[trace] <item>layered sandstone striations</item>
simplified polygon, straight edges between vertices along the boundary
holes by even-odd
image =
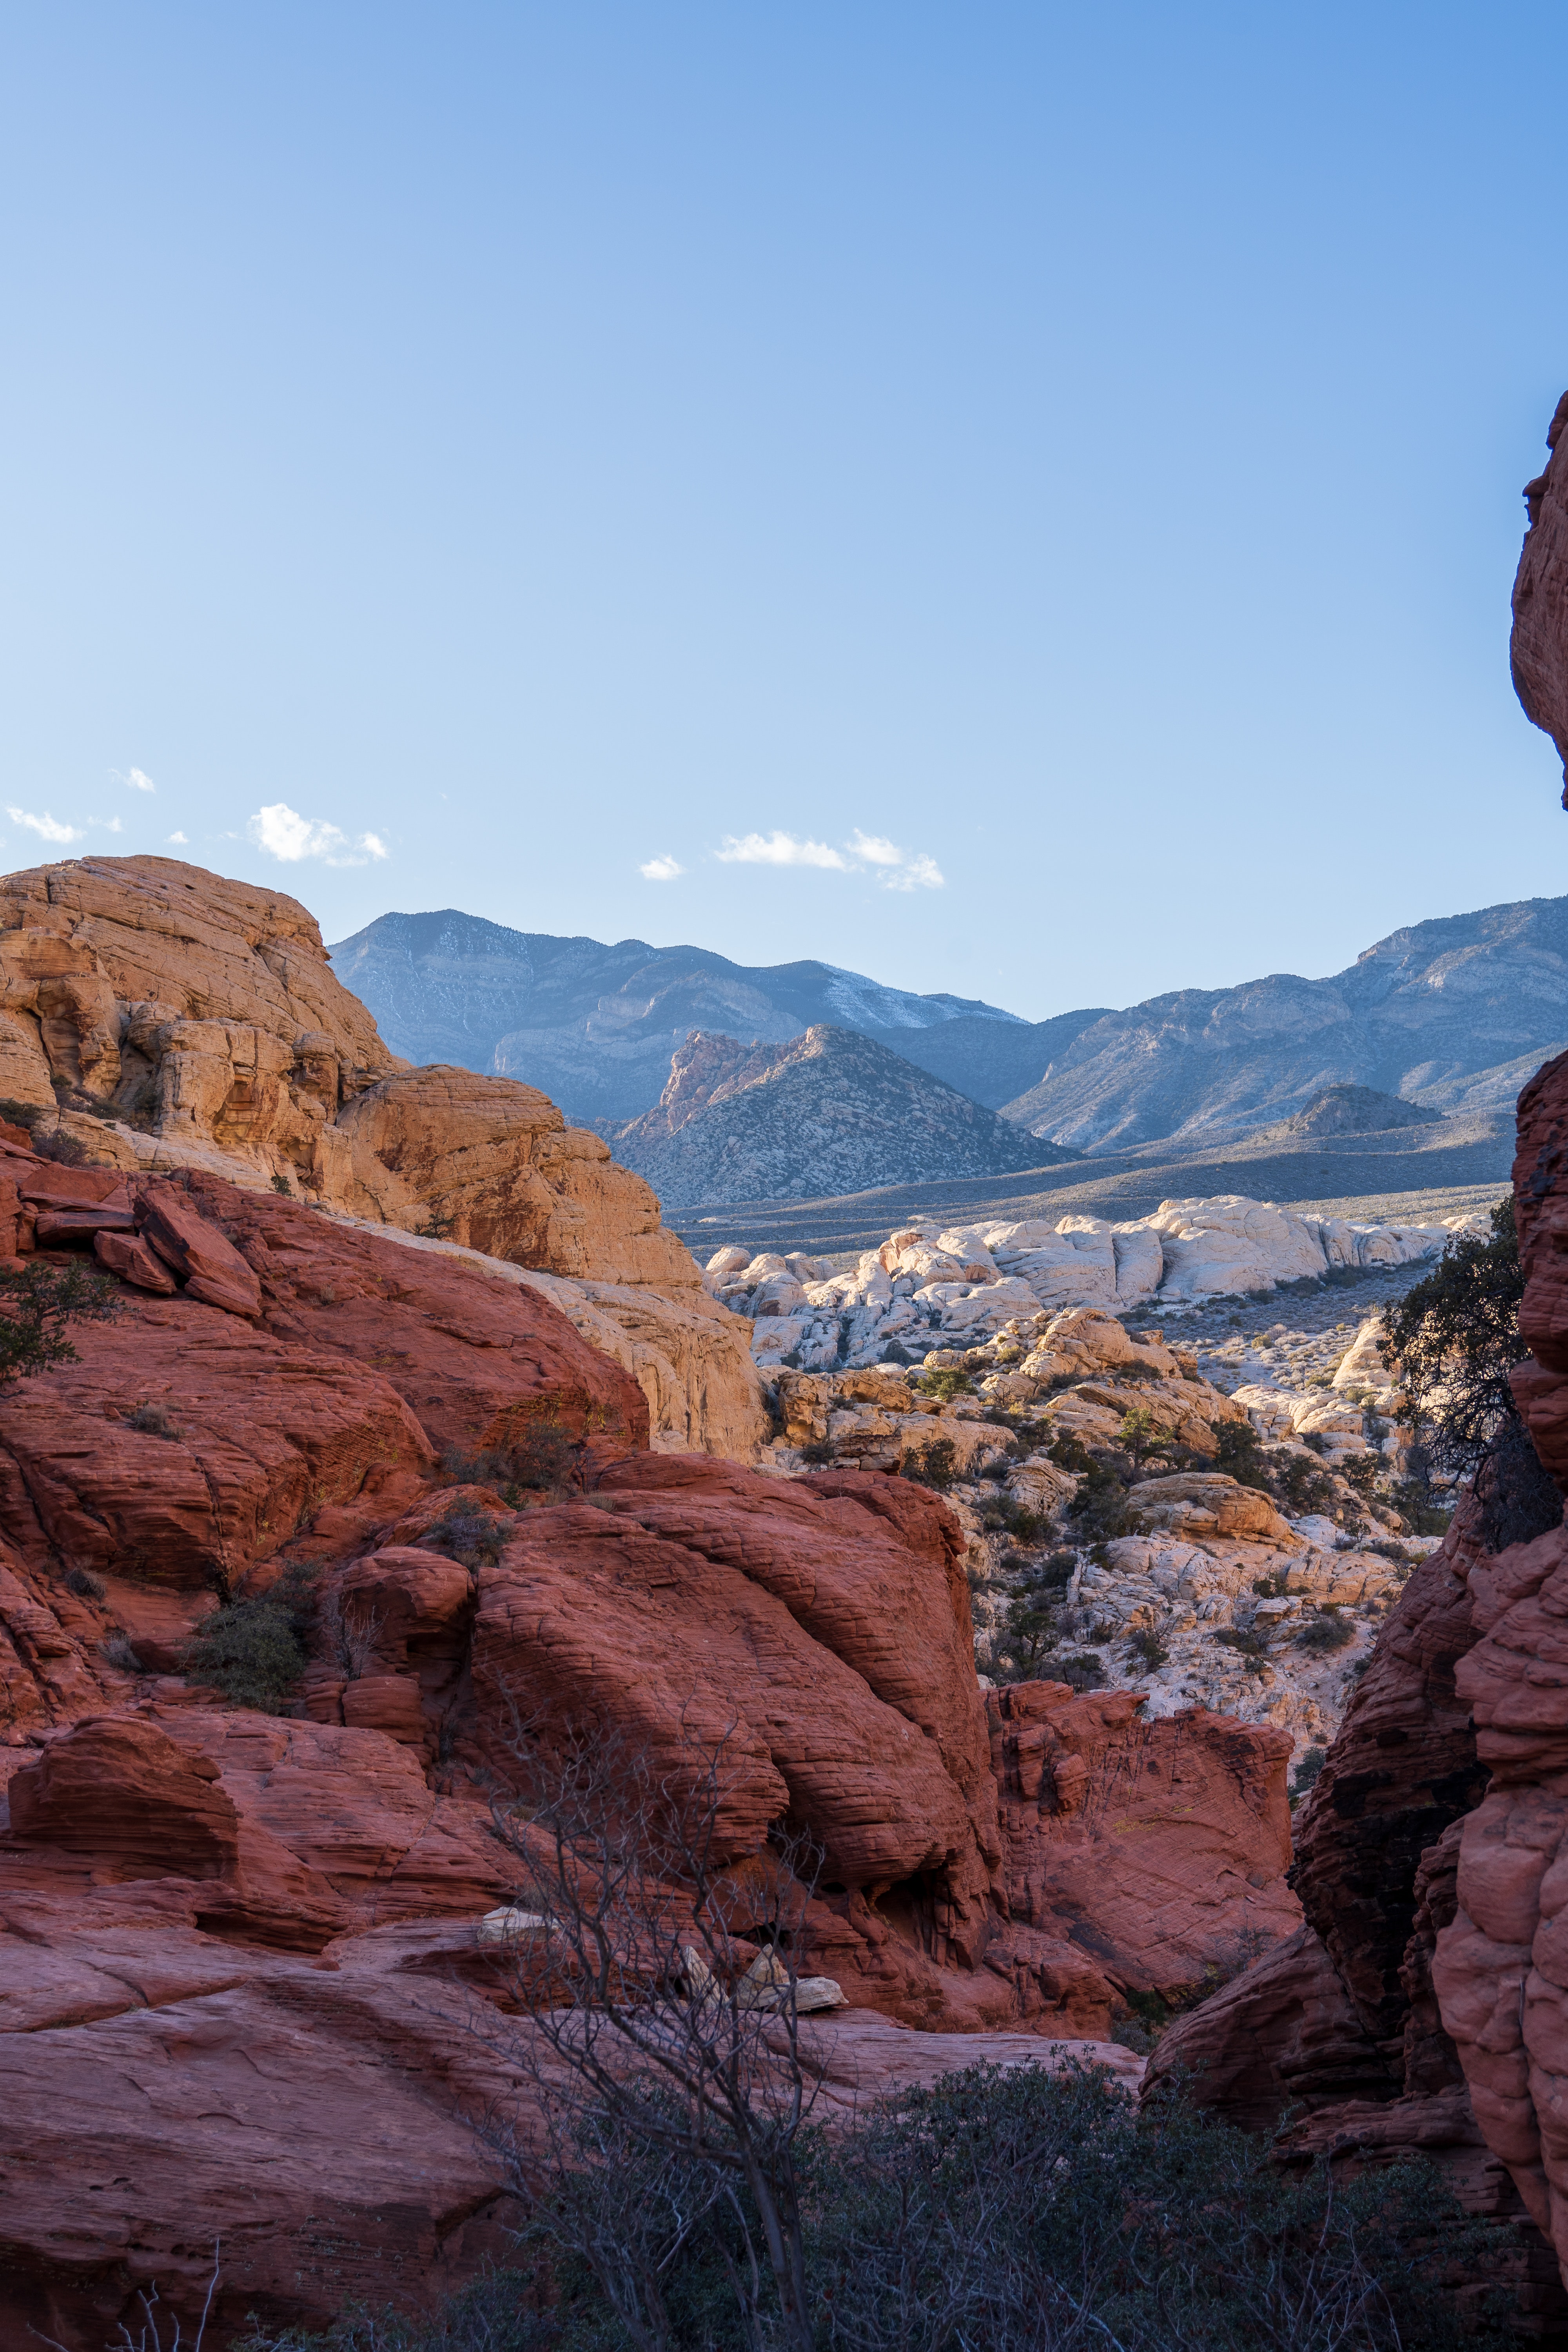
[[[435,1234],[580,1289],[569,1301],[595,1344],[604,1333],[642,1386],[666,1438],[749,1458],[765,1425],[744,1337],[706,1295],[689,1254],[662,1225],[654,1194],[532,1087],[447,1066],[412,1070],[387,1050],[367,1009],[335,979],[313,919],[294,900],[158,857],[81,859],[12,876],[0,886],[0,1094],[48,1145],[136,1174],[201,1169],[252,1187],[277,1184],[323,1207],[405,1232]]]

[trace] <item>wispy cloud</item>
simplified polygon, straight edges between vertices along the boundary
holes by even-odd
[[[752,833],[742,837],[727,836],[714,855],[721,862],[818,868],[850,874],[872,872],[881,887],[900,891],[943,887],[945,879],[934,859],[925,853],[909,851],[886,837],[869,835],[858,828],[842,848],[778,830],[769,835]]]
[[[379,835],[367,832],[353,840],[331,822],[306,818],[281,802],[258,810],[247,822],[247,835],[253,844],[284,863],[317,857],[332,866],[362,866],[373,859],[385,859],[390,853]]]
[[[187,837],[183,831],[177,830],[167,837],[167,845],[187,845]]]
[[[684,874],[685,869],[672,856],[659,855],[640,865],[639,871],[643,877],[655,882],[668,882]]]
[[[110,772],[115,780],[127,787],[142,793],[153,793],[156,789],[153,780],[138,768],[132,767],[129,772],[122,773],[117,771]]]
[[[49,843],[65,845],[84,838],[84,830],[56,821],[49,813],[35,814],[15,807],[8,807],[6,813],[12,823],[32,832]]]
[[[934,859],[924,853],[908,852],[885,837],[868,835],[857,828],[851,845],[858,858],[878,870],[878,878],[884,888],[910,892],[919,887],[936,888],[944,887],[945,879]]]
[[[782,830],[767,835],[753,833],[739,837],[728,835],[715,854],[720,862],[824,868],[839,871],[852,871],[850,860],[828,845],[812,839],[796,837]]]

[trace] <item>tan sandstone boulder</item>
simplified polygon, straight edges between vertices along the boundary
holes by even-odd
[[[315,920],[296,900],[160,857],[78,859],[11,876],[0,884],[0,1091],[45,1140],[60,1133],[90,1161],[141,1176],[197,1171],[259,1189],[277,1184],[317,1205],[401,1231],[443,1239],[552,1280],[551,1299],[638,1381],[662,1443],[753,1459],[768,1428],[747,1328],[708,1296],[690,1254],[662,1224],[656,1197],[593,1133],[571,1128],[545,1095],[518,1081],[443,1066],[412,1071],[386,1048],[367,1009],[335,979]],[[128,1271],[138,1247],[107,1234],[98,1255],[117,1272]]]

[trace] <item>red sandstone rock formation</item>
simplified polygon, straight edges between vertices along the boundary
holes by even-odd
[[[556,1719],[605,1721],[680,1771],[691,1735],[724,1739],[732,1777],[722,1829],[742,1885],[781,1815],[814,1833],[828,1857],[808,1918],[812,1966],[838,1978],[852,2000],[831,2074],[869,2087],[986,2056],[1016,2062],[1019,2033],[1102,2034],[1128,1990],[1188,1982],[1245,1935],[1285,1927],[1282,1741],[1197,1715],[1144,1727],[1132,1703],[1020,1688],[984,1707],[975,1683],[962,1532],[938,1496],[902,1479],[851,1470],[788,1482],[705,1457],[649,1453],[643,1391],[532,1288],[200,1173],[148,1181],[40,1163],[10,1134],[0,1146],[17,1219],[51,1202],[118,1278],[119,1313],[71,1328],[79,1358],[0,1397],[0,2242],[10,2317],[93,2352],[152,2278],[187,2317],[199,2308],[213,2239],[225,2242],[216,2352],[247,2314],[322,2326],[354,2294],[427,2305],[502,2243],[496,2173],[468,2125],[507,2079],[477,1919],[511,1891],[487,1793],[509,1771],[514,1706],[546,1743]],[[318,1623],[298,1712],[287,1720],[226,1706],[178,1678],[184,1641],[225,1595],[255,1595],[290,1570],[317,1578]],[[518,1488],[498,1458],[544,1423],[567,1443],[563,1495]]]
[[[1521,2199],[1568,2277],[1568,1967],[1557,1925],[1568,1891],[1568,1529],[1488,1556],[1464,1510],[1440,1552],[1410,1580],[1303,1814],[1293,1877],[1307,1916],[1301,1933],[1166,2036],[1154,2074],[1198,2067],[1201,2095],[1254,2126],[1272,2122],[1289,2099],[1309,2110],[1290,2137],[1299,2155],[1327,2147],[1362,2160],[1415,2147],[1439,2156],[1471,2208],[1504,2221],[1527,2332],[1560,2325],[1566,2308],[1544,2275],[1546,2247],[1517,2216]],[[1546,1065],[1520,1097],[1514,1194],[1526,1286],[1521,1325],[1532,1356],[1513,1376],[1514,1391],[1542,1463],[1568,1492],[1568,1055]],[[1529,524],[1514,592],[1513,677],[1527,715],[1552,735],[1568,764],[1568,395],[1552,420],[1548,469],[1528,487]]]
[[[1456,1912],[1438,1937],[1432,1972],[1445,2025],[1455,2041],[1480,2126],[1568,2271],[1568,2135],[1562,2121],[1568,2085],[1568,1978],[1556,1922],[1568,1883],[1558,1852],[1568,1852],[1568,1528],[1474,1563],[1468,1580],[1476,1641],[1458,1670],[1458,1695],[1473,1709],[1479,1759],[1492,1775],[1486,1796],[1464,1822],[1458,1852]],[[1514,1376],[1515,1391],[1541,1458],[1561,1486],[1568,1484],[1568,1055],[1545,1066],[1521,1097],[1514,1186],[1526,1290],[1521,1325],[1535,1359]]]
[[[1006,1925],[986,1950],[987,1967],[1012,1975],[1023,2013],[1108,2033],[1129,1992],[1184,1995],[1211,1972],[1228,1973],[1294,1932],[1300,1910],[1282,1880],[1291,1850],[1285,1773],[1291,1744],[1287,1735],[1216,1717],[1202,1708],[1148,1722],[1132,1693],[1074,1695],[1066,1685],[1018,1685],[988,1698],[993,1765],[1000,1791]]]

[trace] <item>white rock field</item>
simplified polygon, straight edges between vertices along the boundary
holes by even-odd
[[[1360,1223],[1303,1213],[1236,1195],[1164,1202],[1149,1218],[1119,1223],[1084,1216],[951,1226],[921,1223],[900,1230],[850,1269],[835,1275],[809,1257],[721,1248],[708,1261],[707,1284],[718,1300],[753,1321],[752,1355],[763,1368],[788,1362],[806,1370],[857,1369],[880,1361],[893,1346],[915,1361],[935,1348],[974,1345],[994,1336],[1015,1318],[1084,1305],[1119,1312],[1154,1301],[1164,1311],[1197,1306],[1219,1297],[1256,1295],[1337,1270],[1396,1266],[1436,1257],[1456,1233],[1486,1233],[1487,1217],[1476,1212],[1428,1224]]]

